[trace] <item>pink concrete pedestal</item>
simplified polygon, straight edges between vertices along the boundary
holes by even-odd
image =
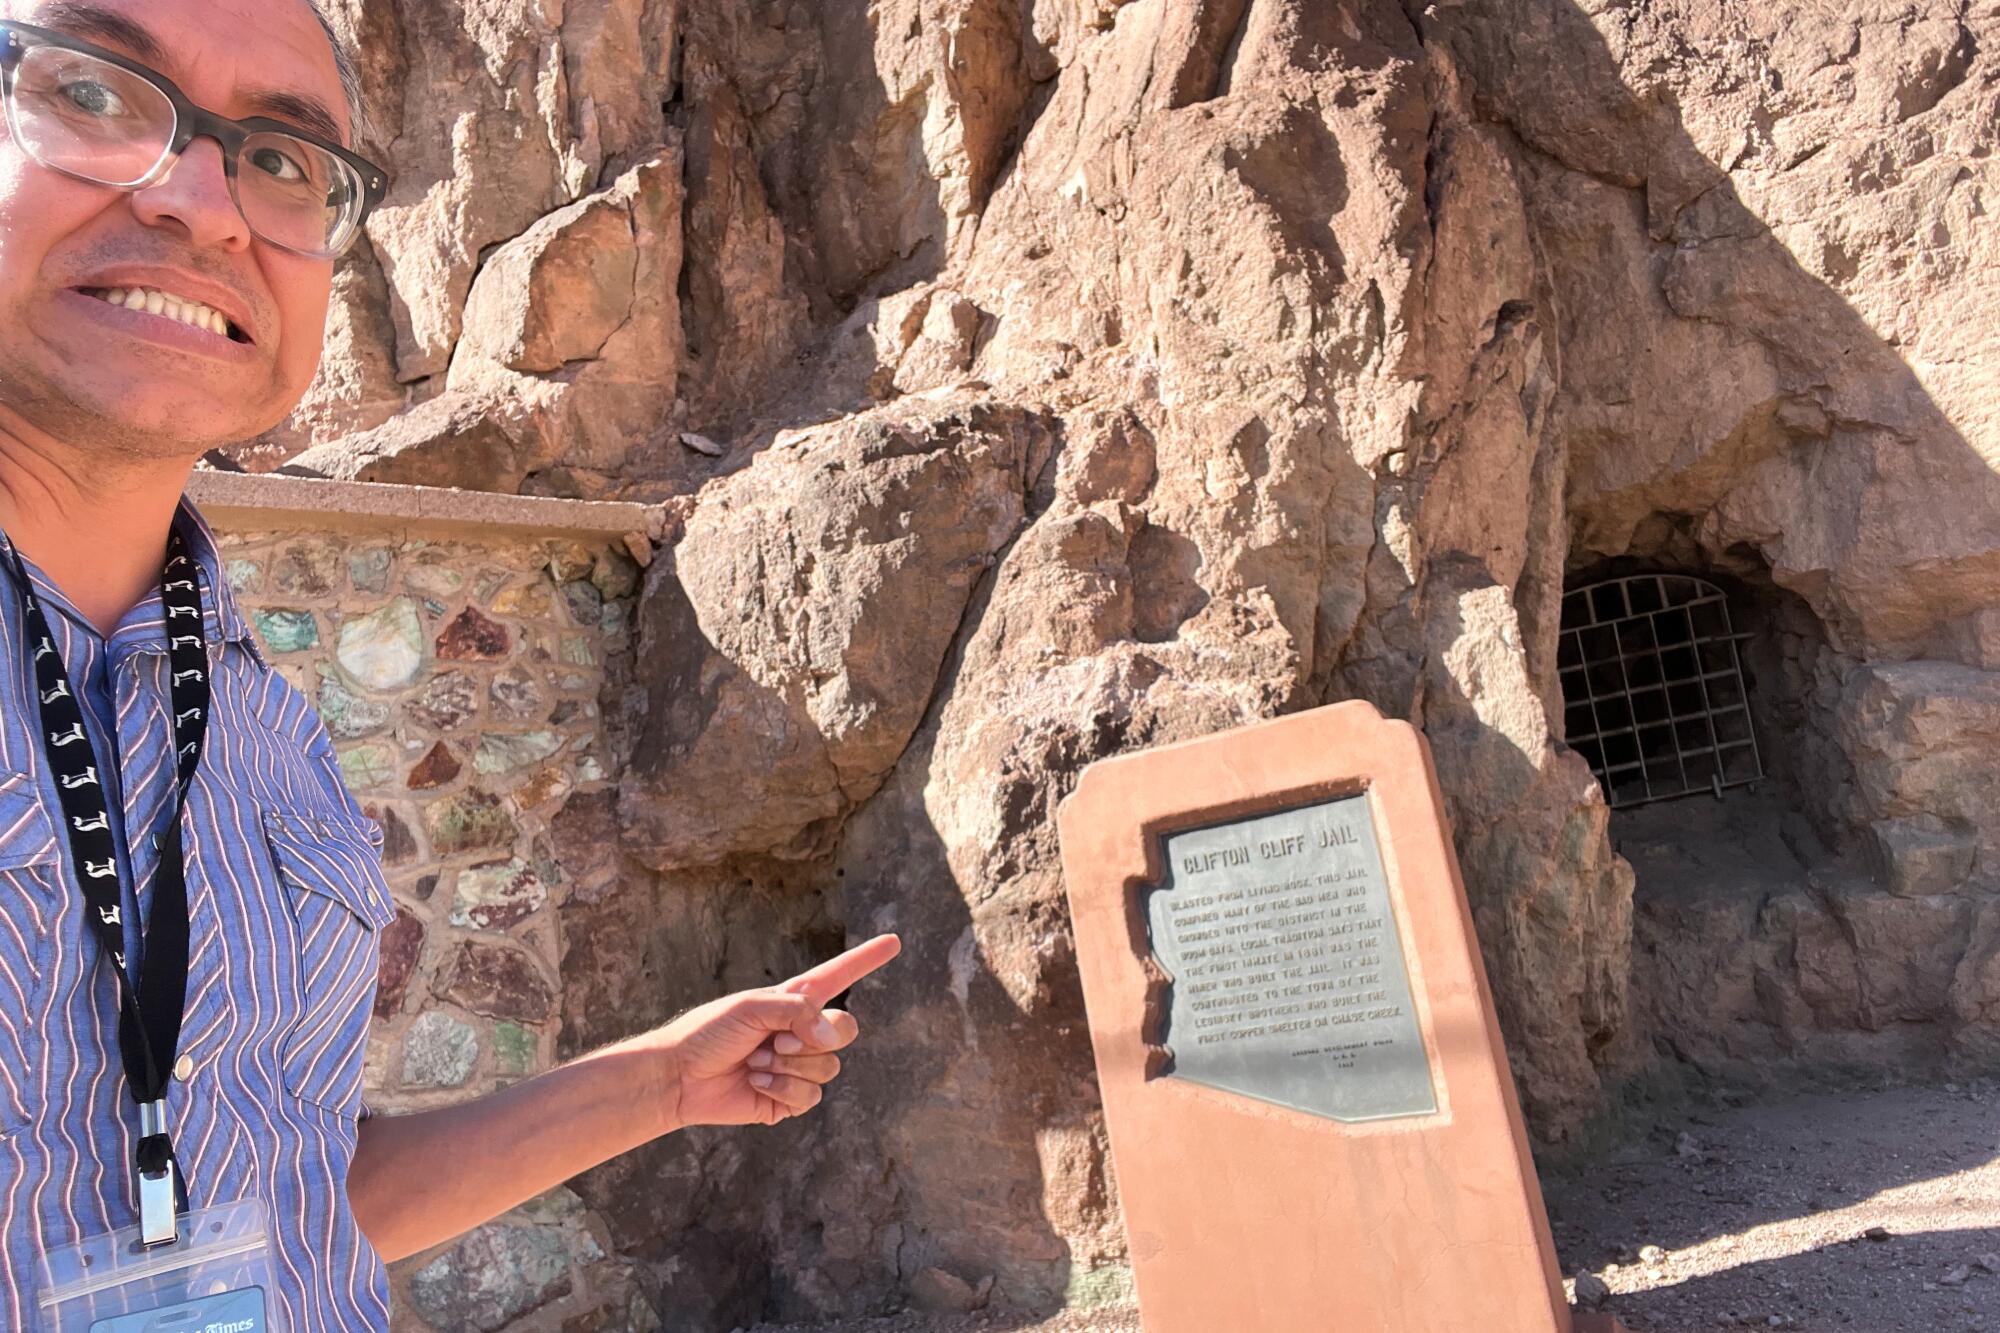
[[[1144,1327],[1154,1333],[1571,1333],[1573,1326],[1426,744],[1409,725],[1384,720],[1366,703],[1350,703],[1104,762],[1089,768],[1059,814],[1062,851],[1091,1031]],[[1163,880],[1161,837],[1174,832],[1359,793],[1367,796],[1436,1096],[1435,1113],[1349,1124],[1162,1073],[1167,980],[1152,954],[1140,890]]]

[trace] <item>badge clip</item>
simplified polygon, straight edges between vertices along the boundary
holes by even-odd
[[[176,1243],[178,1239],[178,1194],[176,1166],[166,1128],[166,1105],[162,1100],[141,1104],[141,1138],[136,1155],[141,1244],[149,1248]]]

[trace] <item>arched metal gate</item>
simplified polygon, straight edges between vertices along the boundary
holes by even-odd
[[[1686,575],[1648,574],[1603,580],[1567,592],[1563,601],[1559,666],[1566,707],[1567,743],[1586,757],[1614,809],[1746,785],[1763,778],[1740,652],[1743,636],[1733,631],[1725,592],[1711,583]]]

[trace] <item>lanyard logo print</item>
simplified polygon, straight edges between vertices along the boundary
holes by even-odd
[[[102,952],[114,965],[120,999],[119,1046],[129,1091],[141,1109],[141,1135],[135,1155],[144,1235],[149,1244],[175,1240],[175,1214],[186,1202],[165,1120],[164,1097],[179,1044],[187,981],[189,930],[181,825],[189,789],[200,760],[211,702],[206,643],[200,634],[169,634],[168,656],[178,783],[171,813],[158,839],[160,857],[144,939],[145,955],[136,991],[128,975],[115,838],[102,782],[94,763],[83,711],[74,693],[39,598],[18,552],[8,542],[5,549],[20,596],[36,674],[46,758],[56,778],[78,886],[98,933]],[[198,629],[204,612],[185,538],[177,528],[171,533],[161,587],[167,625],[189,620]]]

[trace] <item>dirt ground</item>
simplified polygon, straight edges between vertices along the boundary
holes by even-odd
[[[1605,1305],[1634,1333],[1692,1333],[1724,1327],[1867,1333],[2000,1333],[2000,1085],[1983,1083],[1821,1094],[1718,1111],[1688,1111],[1596,1158],[1547,1174],[1544,1189],[1565,1274],[1588,1271],[1610,1289]],[[1136,1310],[1109,1307],[1041,1322],[986,1313],[940,1318],[912,1314],[829,1325],[758,1325],[757,1333],[1140,1333]],[[1325,1333],[1377,1333],[1355,1327]]]
[[[819,1325],[757,1325],[747,1333],[1142,1333],[1137,1308],[1117,1307],[1084,1312],[1071,1312],[1043,1322],[980,1313],[945,1317],[908,1314],[878,1319]]]
[[[2000,1330],[2000,1086],[1985,1083],[1815,1095],[1720,1112],[1693,1112],[1600,1160],[1543,1181],[1564,1271],[1595,1273],[1612,1291],[1607,1306],[1635,1333],[1680,1333],[1736,1327],[1912,1333]]]

